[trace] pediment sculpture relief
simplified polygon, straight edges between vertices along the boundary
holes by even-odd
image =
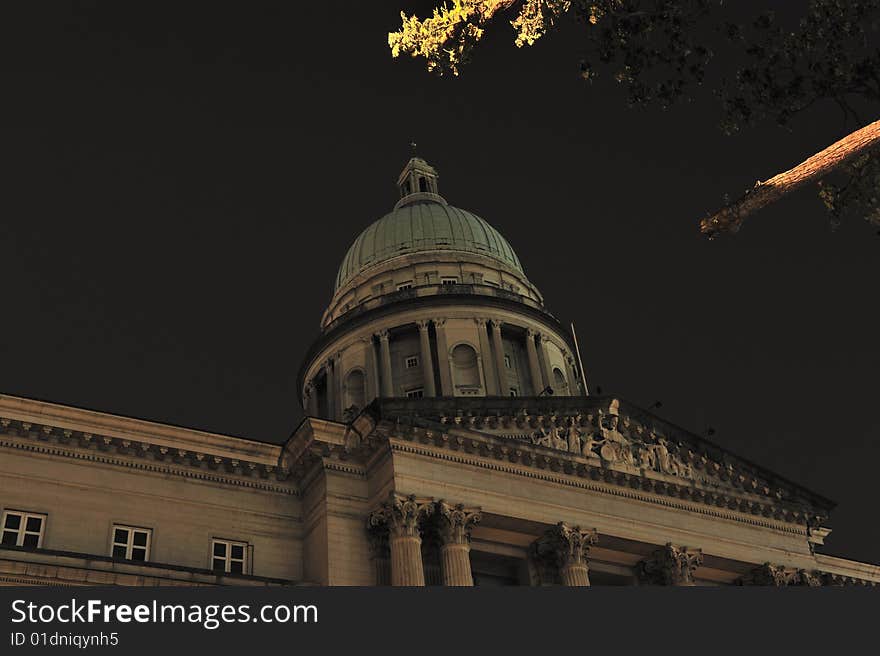
[[[664,437],[656,434],[652,431],[627,437],[617,429],[617,416],[599,418],[598,427],[588,425],[582,428],[574,418],[569,418],[567,426],[540,427],[531,436],[531,442],[535,445],[569,452],[592,458],[599,458],[608,464],[623,464],[670,475],[689,478],[693,478],[693,467],[683,460],[679,453],[679,448]]]

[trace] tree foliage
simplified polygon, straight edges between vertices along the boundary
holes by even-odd
[[[579,67],[585,81],[607,74],[626,88],[630,105],[657,103],[666,108],[683,99],[690,99],[695,88],[708,85],[720,101],[720,125],[727,134],[767,119],[790,129],[796,116],[820,102],[835,103],[849,129],[865,125],[864,108],[873,113],[880,98],[880,49],[877,38],[880,21],[880,0],[799,0],[801,17],[794,25],[779,20],[773,12],[763,12],[746,21],[732,19],[731,5],[720,0],[456,0],[435,9],[431,17],[424,19],[402,13],[403,27],[388,36],[393,56],[407,55],[425,58],[429,71],[458,76],[490,24],[505,14],[514,30],[514,45],[530,46],[569,16],[581,25],[583,57]],[[845,214],[859,214],[880,228],[880,154],[872,141],[819,169],[820,194],[835,226]],[[726,53],[727,73],[715,58],[719,49]],[[743,217],[735,222],[717,227],[735,231]]]

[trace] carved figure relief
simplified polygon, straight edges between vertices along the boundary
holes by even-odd
[[[691,467],[678,455],[676,446],[670,443],[667,439],[652,432],[645,438],[638,434],[628,437],[618,430],[618,417],[614,415],[597,417],[598,429],[579,430],[575,419],[569,419],[567,427],[563,428],[555,425],[549,428],[539,427],[531,436],[532,443],[539,446],[581,454],[586,457],[598,457],[611,464],[620,463],[675,476],[691,477],[693,473]]]

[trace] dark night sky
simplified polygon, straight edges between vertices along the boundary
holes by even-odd
[[[0,68],[3,90],[0,129],[0,265],[3,269],[0,392],[277,442],[284,440],[301,419],[294,382],[300,361],[317,332],[337,266],[356,233],[391,208],[410,140],[441,173],[441,191],[452,204],[477,212],[508,237],[555,315],[577,324],[590,383],[641,405],[662,401],[661,416],[698,433],[713,425],[715,442],[838,501],[826,553],[880,562],[875,480],[879,452],[877,282],[880,278],[880,237],[861,219],[832,232],[814,191],[805,191],[754,217],[736,238],[707,243],[699,234],[696,221],[723,199],[799,161],[849,130],[835,107],[820,107],[799,119],[792,132],[765,125],[730,138],[718,131],[719,109],[711,98],[669,110],[625,110],[622,92],[609,81],[587,85],[578,79],[578,42],[572,26],[530,49],[515,50],[509,29],[500,24],[460,80],[426,75],[420,62],[392,60],[385,42],[406,2],[290,3],[284,8],[239,3],[237,10],[177,3],[37,3],[32,15],[0,15]]]

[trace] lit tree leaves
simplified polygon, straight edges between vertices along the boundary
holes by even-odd
[[[690,99],[693,88],[708,83],[721,102],[723,131],[730,133],[761,120],[772,120],[782,126],[790,126],[794,117],[819,102],[832,102],[841,108],[842,124],[859,127],[871,120],[858,115],[866,105],[874,116],[880,96],[880,49],[878,45],[879,0],[801,0],[803,16],[794,28],[781,25],[772,13],[761,13],[745,25],[729,21],[729,5],[720,0],[452,0],[425,19],[402,14],[402,29],[388,35],[393,56],[424,57],[431,72],[458,75],[491,21],[503,13],[512,16],[516,47],[531,45],[569,15],[583,24],[584,52],[580,74],[588,81],[600,74],[609,75],[627,88],[630,105],[654,102],[666,108],[683,99]],[[873,147],[845,159],[845,165],[832,167],[834,180],[822,180],[820,195],[836,224],[846,214],[857,213],[878,224],[878,153]],[[709,78],[714,52],[705,39],[713,37],[716,48],[732,46],[736,73],[730,80],[717,73]]]

